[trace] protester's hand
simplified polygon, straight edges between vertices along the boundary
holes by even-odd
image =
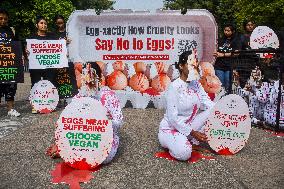
[[[190,134],[190,135],[196,139],[201,142],[207,142],[207,136],[205,134],[198,131],[196,131],[192,130]]]
[[[72,40],[69,38],[65,37],[66,43],[67,45],[71,43]]]
[[[22,65],[25,66],[25,58],[23,54],[22,57]]]
[[[214,51],[213,56],[218,57],[224,57],[225,55],[225,53],[215,52]]]
[[[26,49],[25,50],[27,57],[29,56],[30,52]]]

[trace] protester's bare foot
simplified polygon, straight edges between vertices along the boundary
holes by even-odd
[[[60,155],[56,144],[53,144],[47,149],[46,154],[52,158],[56,159],[54,158],[60,158]]]
[[[205,134],[198,131],[196,131],[192,130],[190,135],[196,139],[201,142],[207,142],[207,136]]]

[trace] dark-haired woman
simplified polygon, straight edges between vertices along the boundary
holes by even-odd
[[[55,34],[57,35],[58,39],[66,39],[66,31],[65,20],[63,16],[61,15],[56,15],[54,19],[54,22],[56,27]]]
[[[243,22],[243,28],[245,32],[243,35],[242,34],[240,39],[241,41],[241,46],[242,44],[241,49],[244,50],[251,49],[250,44],[250,38],[251,34],[255,28],[256,26],[255,22],[251,20],[247,20]]]
[[[36,26],[37,30],[35,34],[34,34],[28,39],[47,40],[57,40],[56,34],[48,32],[48,27],[47,22],[45,18],[41,16],[38,16],[36,20]],[[56,74],[55,70],[50,68],[51,69],[30,69],[30,74],[32,86],[43,78],[43,79],[48,80],[54,84],[56,86],[55,82],[55,78]],[[30,53],[28,52],[27,52],[28,54]]]
[[[29,69],[30,73],[32,88],[34,85],[34,84],[38,82],[42,79],[50,81],[54,86],[57,86],[56,81],[57,70],[53,68],[49,68],[45,69]],[[48,27],[47,20],[42,16],[38,16],[36,19],[36,27],[37,31],[28,39],[47,40],[56,40],[58,39],[56,35],[54,33],[48,32]],[[32,112],[33,113],[37,113],[37,112],[33,107]],[[29,54],[29,52],[26,53]]]
[[[65,39],[68,45],[71,41],[71,39],[67,38],[66,25],[64,17],[61,15],[56,15],[54,19],[55,27],[56,25],[55,35],[56,35],[58,39]]]
[[[216,75],[220,80],[222,84],[226,91],[228,91],[230,87],[230,63],[227,57],[231,57],[235,55],[234,52],[235,52],[241,49],[241,45],[240,41],[236,35],[235,29],[233,25],[232,24],[228,24],[224,26],[224,35],[221,39],[218,44],[218,50],[213,55],[217,58],[215,64],[214,63],[215,73]]]
[[[205,122],[209,115],[210,111],[214,104],[210,99],[197,79],[198,65],[192,51],[186,51],[180,55],[178,63],[175,64],[180,73],[180,77],[173,81],[168,88],[166,95],[166,112],[160,124],[158,138],[161,146],[168,149],[171,156],[179,160],[188,160],[191,156],[192,148],[192,144],[198,145],[199,141],[206,142],[207,138],[203,131]],[[205,110],[200,113],[198,112],[201,110]]]
[[[91,97],[101,102],[104,107],[106,107],[109,119],[112,121],[112,125],[114,133],[112,147],[110,152],[103,164],[109,163],[114,157],[117,151],[119,143],[119,129],[123,123],[123,117],[122,112],[119,101],[114,91],[111,90],[107,87],[100,87],[101,78],[102,76],[102,72],[99,66],[96,62],[88,62],[85,66],[82,71],[82,82],[81,80],[82,85],[78,94],[73,98]],[[58,153],[56,145],[54,145],[48,150],[47,154],[53,157],[59,157],[59,153]]]

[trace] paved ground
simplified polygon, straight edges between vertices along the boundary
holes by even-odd
[[[150,108],[143,110],[129,108],[125,108],[123,111],[125,118],[125,123],[121,130],[121,143],[119,148],[119,152],[111,164],[102,167],[100,171],[93,173],[95,178],[88,183],[81,184],[81,188],[200,188],[283,188],[284,184],[284,137],[277,137],[268,132],[255,128],[252,129],[249,141],[245,148],[237,154],[233,156],[221,156],[212,154],[217,159],[213,161],[203,160],[194,164],[190,164],[183,162],[175,162],[163,159],[154,158],[154,154],[162,150],[159,145],[157,139],[158,126],[159,122],[163,116],[163,110],[159,110]],[[46,148],[53,142],[54,132],[54,125],[60,114],[60,110],[47,115],[32,115],[28,101],[25,101],[30,87],[28,81],[24,84],[20,85],[18,90],[16,107],[22,114],[21,118],[17,118],[11,119],[6,116],[6,109],[2,104],[0,110],[0,188],[9,188],[13,189],[22,188],[68,188],[68,185],[62,184],[55,185],[51,183],[51,178],[50,171],[54,169],[55,165],[63,160],[58,159],[54,160],[45,155]]]

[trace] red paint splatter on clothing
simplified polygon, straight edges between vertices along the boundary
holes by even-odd
[[[193,108],[193,111],[191,115],[188,120],[185,121],[186,124],[189,124],[195,116],[198,110],[197,105],[196,103]]]
[[[227,148],[220,149],[217,153],[220,155],[235,155],[229,150],[228,146]]]
[[[175,129],[162,129],[163,132],[168,133],[172,133],[170,134],[174,135],[179,132]]]
[[[173,161],[178,161],[173,157],[171,156],[169,152],[157,152],[155,155],[155,157],[160,158],[162,158]]]
[[[51,110],[50,110],[46,108],[39,111],[41,114],[47,114],[53,111]]]
[[[215,158],[211,156],[206,156],[202,154],[201,153],[196,151],[192,151],[191,157],[189,158],[188,163],[195,163],[201,160],[202,159],[211,160],[215,160]]]
[[[170,131],[172,135],[174,135],[179,132],[175,129],[174,129]]]
[[[143,94],[144,93],[148,94],[152,96],[157,96],[161,94],[155,89],[151,87],[147,89],[146,90],[141,92]]]
[[[215,93],[208,93],[209,98],[213,101],[215,98]]]
[[[264,58],[270,59],[273,58],[273,54],[271,54],[267,53],[269,54],[264,54]]]
[[[70,185],[70,189],[80,189],[80,183],[84,182],[85,183],[90,181],[90,180],[95,177],[92,174],[92,172],[95,172],[99,170],[100,168],[100,166],[92,170],[77,170],[67,165],[66,163],[62,162],[56,165],[55,169],[50,172],[52,177],[52,183],[56,184],[61,183],[65,183]]]

